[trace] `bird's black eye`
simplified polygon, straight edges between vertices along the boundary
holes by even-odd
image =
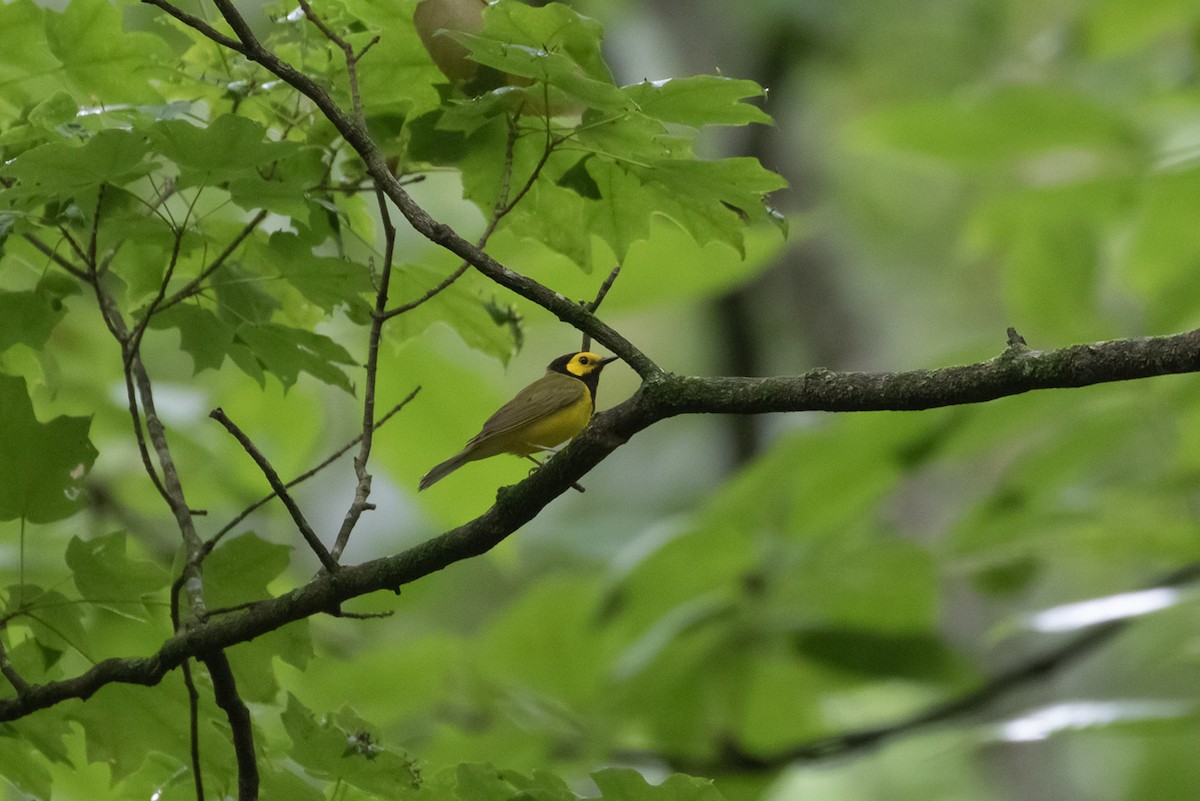
[[[579,363],[583,365],[587,365],[589,362],[589,360],[587,356],[580,356],[579,359]]]

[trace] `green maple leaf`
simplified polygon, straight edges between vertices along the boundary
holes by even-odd
[[[46,423],[37,421],[23,378],[0,375],[0,512],[0,520],[23,518],[36,523],[50,522],[70,516],[80,507],[79,488],[82,477],[91,467],[98,453],[87,437],[91,418],[60,416]]]

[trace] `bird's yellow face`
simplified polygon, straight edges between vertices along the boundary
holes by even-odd
[[[604,359],[592,352],[580,352],[573,355],[566,363],[563,371],[581,378],[598,370],[611,359]]]

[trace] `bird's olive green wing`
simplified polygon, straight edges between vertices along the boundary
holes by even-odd
[[[579,401],[581,397],[588,392],[587,387],[578,379],[555,373],[549,373],[520,392],[510,401],[494,413],[484,424],[481,431],[468,443],[468,447],[481,441],[510,432],[540,419],[556,411],[566,408]]]

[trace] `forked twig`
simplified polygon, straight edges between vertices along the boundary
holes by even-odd
[[[208,416],[223,425],[257,464],[272,488],[284,504],[301,534],[328,572],[335,572],[340,568],[311,527],[271,464],[249,438],[225,413],[222,408],[215,408]]]

